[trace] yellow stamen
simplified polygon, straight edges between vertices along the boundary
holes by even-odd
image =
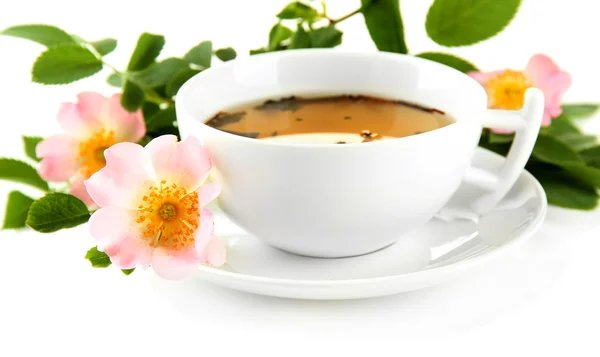
[[[107,131],[103,129],[94,134],[87,140],[79,144],[79,159],[81,166],[80,172],[84,178],[88,178],[93,174],[103,168],[106,164],[104,153],[105,150],[116,143],[114,136],[114,131]]]
[[[532,86],[532,84],[523,72],[510,70],[505,70],[505,71],[487,81],[484,86],[488,95],[488,107],[498,109],[516,110],[522,108],[524,101],[524,95],[526,90]]]
[[[199,226],[199,220],[200,216],[198,194],[194,190],[188,193],[185,189],[173,184],[169,186],[164,180],[159,187],[151,186],[147,194],[143,196],[142,203],[138,207],[136,222],[143,225],[142,238],[150,247],[162,247],[171,250],[176,250],[186,248],[195,244],[194,234]]]

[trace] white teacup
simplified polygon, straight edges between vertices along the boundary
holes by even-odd
[[[221,207],[236,224],[270,245],[297,254],[319,257],[347,257],[372,252],[394,243],[406,233],[426,223],[442,208],[463,181],[468,180],[488,190],[470,205],[475,213],[484,213],[493,208],[509,190],[523,169],[532,151],[541,123],[544,106],[543,94],[537,89],[527,89],[524,107],[518,111],[488,110],[486,93],[478,83],[466,75],[447,66],[411,56],[380,52],[372,53],[351,53],[326,48],[278,52],[237,59],[202,72],[186,82],[177,95],[176,109],[180,131],[183,137],[195,134],[210,151],[217,178],[224,185],[219,201]],[[413,136],[360,144],[311,144],[251,139],[227,133],[203,124],[219,111],[248,103],[290,96],[340,95],[359,94],[411,102],[445,111],[458,121],[448,126]],[[488,172],[469,166],[483,127],[513,129],[516,136],[506,163],[499,172]]]

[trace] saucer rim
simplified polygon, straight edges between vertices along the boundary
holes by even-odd
[[[285,285],[299,287],[327,287],[360,285],[378,283],[389,281],[422,281],[427,280],[427,276],[431,275],[431,277],[447,275],[451,276],[456,273],[488,260],[496,258],[500,255],[526,241],[537,231],[543,223],[547,214],[548,206],[546,194],[541,184],[531,173],[524,169],[519,178],[524,177],[535,186],[540,207],[540,212],[522,233],[518,237],[500,245],[494,249],[478,256],[435,268],[422,270],[408,273],[366,278],[321,280],[278,278],[254,275],[228,271],[205,265],[198,266],[198,271],[203,274],[241,281],[265,284]],[[484,148],[479,147],[475,150],[505,161],[506,157]]]

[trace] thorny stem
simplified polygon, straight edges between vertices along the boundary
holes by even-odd
[[[337,19],[334,19],[327,17],[331,25],[337,24],[357,14],[361,12],[361,10],[363,9],[359,8]]]

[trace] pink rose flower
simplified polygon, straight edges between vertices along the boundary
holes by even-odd
[[[104,150],[119,142],[138,142],[145,134],[146,130],[142,112],[128,113],[120,104],[120,93],[107,98],[97,92],[84,92],[77,95],[78,103],[63,103],[58,113],[57,120],[65,133],[52,136],[45,139],[37,145],[36,150],[37,157],[43,158],[37,171],[43,179],[50,182],[70,182],[70,193],[76,196],[89,205],[93,203],[82,182],[105,165]]]
[[[524,71],[507,70],[490,72],[471,72],[467,74],[482,84],[488,94],[488,107],[494,109],[518,110],[523,106],[525,90],[531,87],[539,88],[544,93],[545,101],[545,108],[542,126],[547,126],[551,123],[551,119],[559,116],[562,112],[562,96],[571,85],[571,77],[567,72],[563,71],[547,56],[540,54],[535,54],[529,61]]]
[[[220,241],[213,236],[213,214],[205,206],[219,194],[221,185],[217,182],[203,185],[212,166],[208,153],[196,137],[189,137],[179,143],[174,135],[165,135],[154,139],[144,147],[133,143],[118,143],[105,151],[106,166],[83,182],[90,196],[100,208],[90,218],[90,230],[98,245],[98,249],[109,255],[112,263],[123,269],[151,266],[159,276],[169,279],[179,279],[189,276],[199,264],[206,263],[220,267],[225,261],[225,249]]]

